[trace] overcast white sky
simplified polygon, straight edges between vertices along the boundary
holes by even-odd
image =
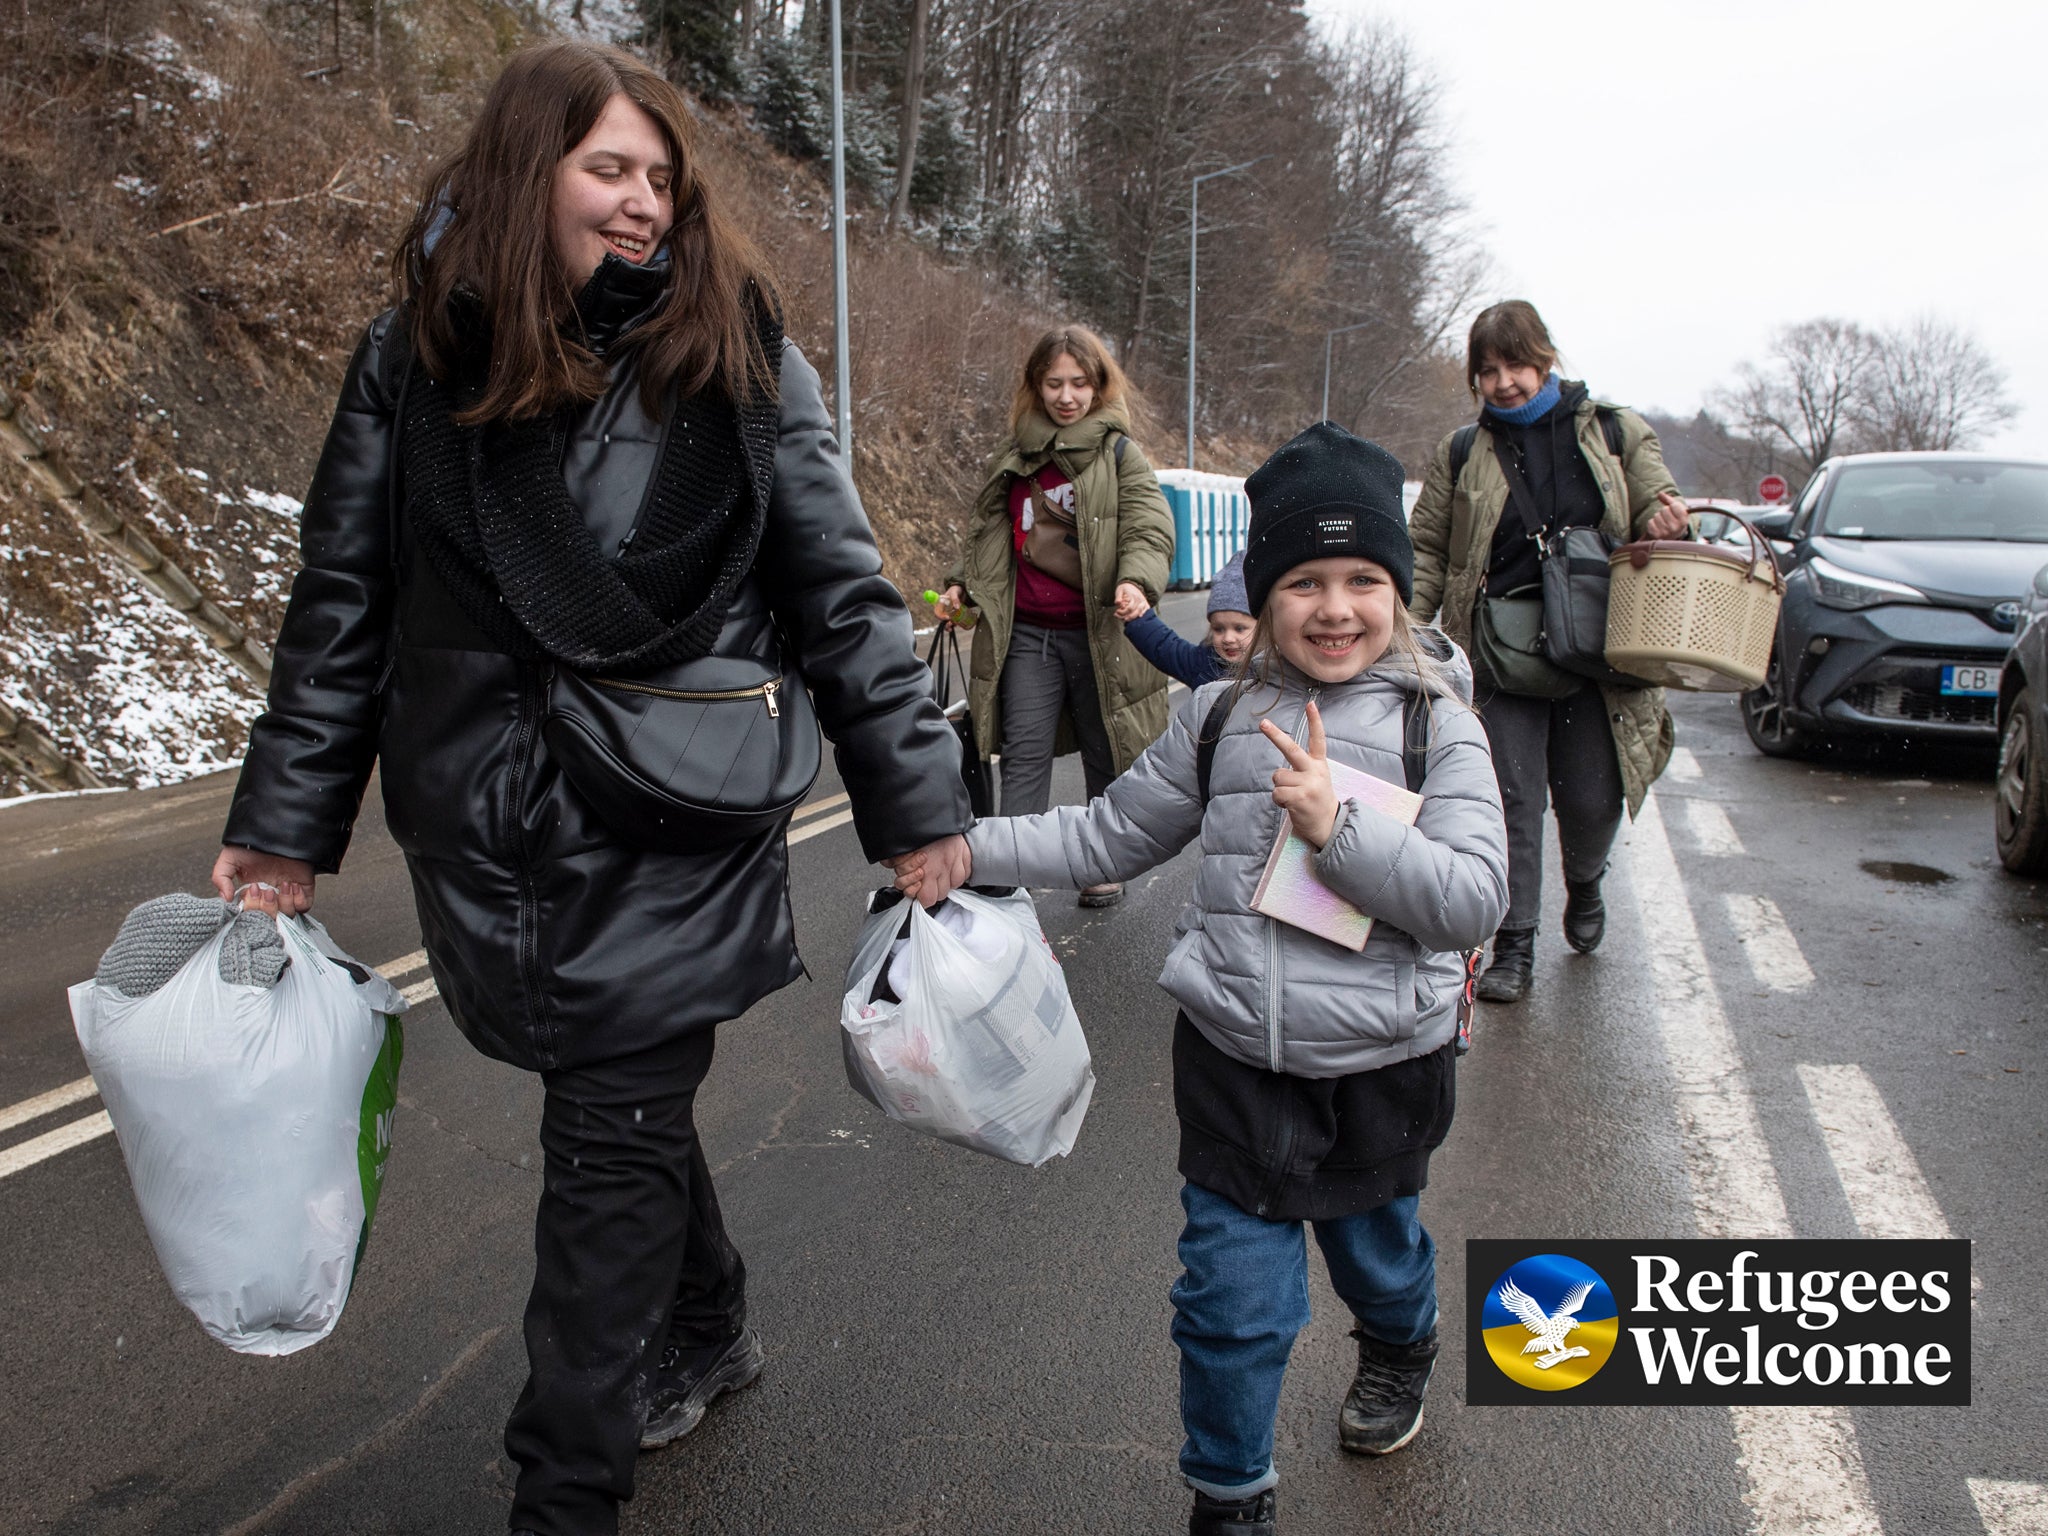
[[[2048,454],[2048,5],[2038,0],[1649,0],[1585,7],[1526,0],[1309,0],[1310,14],[1339,29],[1357,18],[1389,18],[1408,34],[1439,79],[1454,149],[1452,171],[1497,266],[1500,297],[1525,296],[1542,311],[1572,370],[1599,394],[1638,406],[1688,412],[1744,358],[1759,357],[1774,326],[1827,314],[1881,326],[1930,312],[1969,326],[2006,371],[2021,414],[1989,447]]]

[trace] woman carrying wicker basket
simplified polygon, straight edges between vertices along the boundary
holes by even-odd
[[[1490,737],[1509,835],[1510,902],[1478,994],[1491,1002],[1516,1002],[1530,988],[1542,885],[1542,828],[1547,799],[1555,804],[1567,897],[1563,918],[1566,941],[1581,954],[1597,948],[1605,929],[1601,882],[1624,806],[1632,816],[1670,757],[1674,729],[1659,688],[1614,689],[1527,661],[1487,663],[1511,652],[1488,645],[1484,609],[1489,600],[1526,601],[1542,580],[1537,538],[1573,526],[1597,527],[1618,539],[1683,537],[1688,513],[1650,426],[1632,410],[1593,401],[1584,384],[1559,378],[1555,345],[1534,306],[1516,299],[1489,307],[1475,319],[1468,339],[1467,385],[1483,407],[1476,425],[1449,434],[1438,446],[1410,523],[1415,552],[1414,613],[1435,621],[1474,656],[1476,700]],[[1527,497],[1510,496],[1510,474],[1519,477]]]

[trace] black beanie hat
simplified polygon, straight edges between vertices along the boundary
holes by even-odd
[[[1251,509],[1243,569],[1252,613],[1261,614],[1273,585],[1294,565],[1331,556],[1355,556],[1373,561],[1388,570],[1404,603],[1412,601],[1413,549],[1403,510],[1403,467],[1390,452],[1326,420],[1304,430],[1277,451],[1245,481]]]

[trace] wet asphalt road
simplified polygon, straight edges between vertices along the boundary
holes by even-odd
[[[1366,1464],[1336,1451],[1333,1420],[1353,1359],[1341,1308],[1315,1273],[1316,1319],[1297,1346],[1278,1425],[1285,1532],[1744,1532],[1754,1520],[1727,1409],[1465,1407],[1462,1239],[1693,1235],[1692,1177],[1645,948],[1649,929],[1687,911],[1738,1050],[1769,1166],[1798,1236],[1856,1236],[1859,1219],[1800,1065],[1856,1065],[1876,1088],[1948,1228],[1977,1242],[1973,1407],[1857,1410],[1851,1417],[1879,1530],[2008,1535],[1981,1515],[1967,1481],[2048,1482],[2048,1334],[2036,1324],[2048,1205],[2042,1085],[2048,1078],[2048,889],[2004,875],[1992,855],[1988,763],[1924,753],[1784,764],[1755,755],[1726,696],[1674,699],[1684,757],[1653,799],[1679,880],[1640,888],[1640,823],[1616,855],[1608,943],[1591,959],[1564,951],[1550,900],[1532,1001],[1485,1012],[1422,1213],[1440,1243],[1446,1344],[1422,1436],[1403,1454]],[[764,1378],[679,1446],[646,1459],[624,1529],[636,1533],[1000,1533],[1185,1529],[1168,1299],[1178,1221],[1168,1046],[1173,1007],[1152,983],[1193,870],[1193,852],[1136,882],[1120,908],[1084,913],[1059,891],[1038,901],[1093,1048],[1099,1087],[1075,1155],[1035,1173],[920,1139],[889,1124],[844,1085],[836,1034],[838,982],[874,872],[843,825],[792,848],[798,933],[813,975],[723,1030],[700,1120],[771,1362]],[[536,1084],[474,1054],[431,1000],[412,1012],[387,1187],[363,1275],[335,1337],[287,1360],[243,1359],[208,1341],[158,1276],[113,1139],[104,1136],[0,1178],[1,1529],[59,1533],[485,1533],[501,1530],[511,1484],[498,1433],[524,1373],[519,1330],[538,1177]],[[228,774],[167,789],[0,810],[0,1110],[82,1076],[61,992],[87,973],[128,906],[170,888],[202,889],[231,779]],[[346,873],[321,883],[320,911],[339,942],[374,963],[418,948],[408,888],[372,794]],[[0,1153],[99,1109],[89,1099],[0,1134]],[[1170,599],[1169,615],[1192,633],[1201,601]],[[1759,897],[1776,906],[1789,936],[1758,922]],[[1787,971],[1786,937],[1813,979]]]

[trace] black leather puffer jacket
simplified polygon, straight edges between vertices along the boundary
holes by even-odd
[[[727,1019],[801,974],[789,908],[784,828],[696,856],[645,851],[598,820],[563,777],[540,739],[543,669],[494,650],[404,539],[396,653],[384,683],[394,589],[390,543],[394,401],[379,366],[393,314],[373,321],[352,362],[302,517],[303,562],[275,649],[267,711],[256,721],[223,841],[309,862],[321,873],[338,869],[374,764],[380,762],[388,827],[407,858],[431,969],[457,1025],[487,1054],[536,1071],[615,1058]],[[773,490],[755,571],[736,597],[714,653],[773,659],[780,635],[794,653],[836,756],[865,854],[880,860],[969,826],[956,737],[934,706],[902,601],[889,582],[824,410],[817,371],[785,342]],[[609,392],[579,413],[563,461],[569,490],[605,549],[614,549],[631,527],[660,454],[661,424],[645,415],[630,360],[617,366]],[[623,302],[582,306],[600,350],[645,310],[629,293]]]

